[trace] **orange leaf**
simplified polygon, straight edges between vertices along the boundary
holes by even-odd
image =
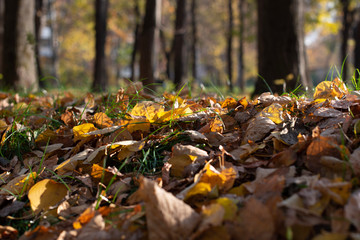
[[[101,128],[111,127],[113,125],[113,121],[104,113],[100,112],[94,115],[94,123],[100,127]]]

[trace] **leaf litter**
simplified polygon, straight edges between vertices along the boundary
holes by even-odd
[[[338,79],[319,83],[312,98],[264,93],[254,100],[229,98],[221,100],[206,95],[193,100],[179,94],[164,93],[161,98],[144,93],[141,83],[136,83],[127,90],[121,89],[117,93],[97,97],[90,93],[82,98],[75,98],[70,92],[61,95],[23,96],[1,93],[0,108],[0,239],[188,239],[358,239],[360,235],[360,190],[359,186],[360,168],[360,98],[354,94]]]

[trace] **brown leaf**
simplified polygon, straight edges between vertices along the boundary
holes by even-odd
[[[196,227],[200,220],[200,216],[189,206],[169,193],[162,189],[154,182],[148,179],[144,178],[140,181],[140,187],[138,191],[140,197],[145,203],[147,224],[149,239],[188,239]]]
[[[274,221],[268,208],[258,200],[251,198],[246,201],[245,205],[239,212],[235,222],[227,225],[229,232],[233,239],[245,239],[243,240],[252,239],[272,239],[275,231]]]
[[[10,226],[1,226],[0,224],[0,239],[7,240],[14,240],[18,239],[18,231],[14,228]]]

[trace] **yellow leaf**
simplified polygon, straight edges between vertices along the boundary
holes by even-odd
[[[12,193],[12,194],[19,195],[23,193],[25,193],[33,186],[34,182],[34,180],[37,176],[36,172],[33,172],[26,175],[22,175],[17,177],[13,179],[3,187],[1,187],[0,194],[1,195],[8,195]]]
[[[224,124],[222,120],[218,117],[217,117],[212,121],[210,123],[210,131],[213,132],[217,132],[222,133],[224,129]]]
[[[348,90],[346,86],[339,78],[336,78],[332,81],[324,81],[318,84],[316,88],[315,87],[314,99],[331,99],[337,97],[337,98],[341,98],[346,94],[348,94]]]
[[[8,125],[4,120],[0,120],[0,131],[2,131],[6,129]]]
[[[97,164],[93,164],[91,169],[91,173],[90,174],[93,179],[98,183],[101,182],[106,185],[110,182],[113,176],[113,175],[109,170],[105,169]]]
[[[147,120],[151,123],[156,121],[158,114],[162,114],[160,113],[164,112],[164,107],[161,105],[160,104],[148,101],[144,101],[144,102],[137,103],[131,112],[131,115],[135,116],[139,116],[146,117]]]
[[[278,103],[274,103],[269,106],[263,109],[260,114],[261,117],[266,117],[273,121],[274,123],[279,124],[283,122],[284,121],[283,116],[283,110],[282,106]]]
[[[136,131],[140,131],[144,133],[150,132],[150,122],[146,119],[133,119],[131,120],[123,120],[121,121],[121,125],[125,125],[127,126],[127,130],[131,133],[135,132]]]
[[[86,138],[91,136],[85,134],[98,129],[91,123],[85,123],[74,127],[73,126],[74,142],[75,142],[79,140],[85,139]]]
[[[250,193],[246,188],[244,184],[240,184],[242,185],[235,187],[228,191],[229,194],[235,194],[235,195],[243,197],[249,194]]]
[[[181,97],[168,93],[164,93],[163,95],[165,99],[167,99],[174,103],[177,102],[181,105],[184,101]]]
[[[104,113],[100,112],[94,115],[94,123],[100,127],[101,128],[111,127],[113,125],[113,121]]]
[[[158,118],[157,122],[162,123],[160,122],[165,122],[173,120],[183,116],[186,116],[191,114],[194,112],[188,107],[182,107],[174,109],[164,112],[160,112],[157,114]]]
[[[45,179],[35,184],[29,191],[28,196],[32,210],[36,213],[37,213],[43,210],[45,211],[49,210],[49,208],[57,204],[65,197],[67,193],[67,189],[65,185],[63,184],[50,179]]]
[[[200,179],[200,182],[203,182],[210,183],[212,189],[214,186],[218,186],[219,190],[227,191],[228,190],[232,187],[236,177],[236,173],[235,169],[231,168],[224,169],[220,172],[215,169],[211,164],[207,163],[204,168],[206,170]]]
[[[233,220],[236,215],[238,209],[236,203],[232,200],[228,198],[222,197],[223,198],[219,198],[215,201],[219,204],[225,209],[224,220]]]
[[[193,196],[198,195],[203,195],[205,196],[209,194],[207,193],[210,193],[212,188],[210,183],[202,182],[198,182],[197,184],[188,191],[184,199],[185,200],[186,200]]]
[[[226,177],[224,176],[214,168],[211,164],[207,163],[205,167],[203,168],[206,170],[204,174],[201,176],[200,181],[203,182],[210,183],[211,187],[218,186],[220,187],[221,186],[225,183],[226,179]]]
[[[171,165],[172,163],[171,171],[171,175],[177,177],[183,177],[184,169],[187,166],[193,162],[197,157],[185,154],[183,154],[181,155],[172,156],[168,161]]]

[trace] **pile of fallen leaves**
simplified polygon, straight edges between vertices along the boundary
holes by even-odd
[[[115,94],[98,97],[88,93],[84,98],[77,98],[70,94],[22,97],[5,93],[0,93],[0,239],[9,239],[151,239],[360,239],[360,193],[359,189],[360,163],[360,100],[358,91],[351,91],[338,79],[320,83],[316,88],[312,98],[280,96],[264,93],[254,100],[228,98],[220,100],[210,96],[192,99],[166,93],[159,98],[143,93],[139,83]]]

